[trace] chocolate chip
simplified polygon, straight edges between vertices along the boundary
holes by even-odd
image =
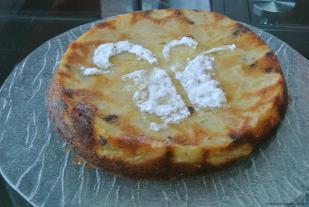
[[[118,118],[118,116],[114,114],[113,114],[106,116],[102,119],[105,121],[110,123],[114,123],[117,122]]]
[[[191,106],[189,106],[187,107],[191,115],[194,113],[194,108]]]
[[[275,55],[272,53],[274,52],[270,51],[266,53],[265,56],[271,58]]]
[[[268,73],[272,72],[272,68],[271,67],[267,67],[266,69],[265,67],[265,72]]]
[[[188,23],[191,24],[195,24],[195,22],[191,20],[188,20]]]
[[[230,134],[229,137],[234,141],[236,141],[238,138],[236,135],[232,134]]]
[[[177,9],[175,13],[175,16],[181,16],[182,15],[181,11]]]
[[[69,88],[64,88],[63,90],[63,94],[68,97],[72,97],[74,94],[75,93],[73,89]]]
[[[256,67],[257,64],[255,63],[253,63],[248,66],[252,68],[255,67]]]
[[[99,135],[99,144],[102,145],[106,145],[107,144],[107,140],[105,139],[106,138],[101,135]]]
[[[172,138],[171,136],[167,136],[167,137],[170,141]]]
[[[240,29],[236,30],[232,33],[232,36],[237,37],[238,35],[239,37],[241,32]]]
[[[72,69],[71,65],[67,64],[65,64],[64,67],[70,71],[72,71]]]
[[[240,24],[238,24],[238,28],[232,33],[232,36],[237,37],[241,36],[241,34],[246,33],[250,30],[244,26]]]

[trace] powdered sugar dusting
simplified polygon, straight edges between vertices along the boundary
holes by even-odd
[[[112,65],[110,61],[109,62],[110,57],[124,52],[128,52],[134,54],[139,58],[137,59],[142,59],[147,61],[151,64],[153,64],[157,62],[157,60],[149,49],[143,47],[143,46],[136,44],[130,42],[125,40],[126,41],[120,41],[116,43],[105,43],[100,45],[94,52],[93,59],[93,63],[99,67],[103,68],[107,68],[111,66]]]
[[[226,102],[226,98],[224,93],[220,86],[219,82],[214,79],[213,78],[211,73],[213,69],[214,65],[214,58],[201,54],[197,56],[197,57],[190,61],[188,63],[184,70],[180,72],[176,72],[176,79],[178,79],[182,85],[188,96],[188,97],[196,110],[200,110],[206,108],[215,108],[222,107]]]
[[[93,75],[97,75],[108,74],[112,72],[108,70],[104,70],[93,67],[88,68],[84,67],[81,67],[80,69],[83,75],[89,76]]]
[[[165,58],[169,58],[169,53],[171,48],[177,46],[181,45],[185,45],[194,49],[196,48],[198,44],[194,39],[190,37],[185,36],[180,39],[178,40],[173,40],[169,42],[166,44],[165,45],[162,51],[162,53],[164,57]]]
[[[159,117],[163,120],[164,124],[158,124],[153,122],[150,124],[150,128],[156,131],[164,128],[166,124],[173,123],[178,123],[189,116],[191,115],[181,97],[177,92],[175,87],[172,82],[170,78],[164,69],[155,68],[149,73],[151,74],[146,74],[146,70],[138,70],[124,76],[123,77],[124,80],[132,79],[138,87],[137,91],[134,92],[133,98],[136,104],[140,111],[155,115]]]
[[[122,76],[123,81],[124,80],[128,80],[130,79],[132,80],[136,83],[142,82],[146,74],[146,71],[144,70],[137,70],[135,71],[130,73]]]
[[[149,129],[156,131],[168,128],[168,124],[174,124],[179,122],[190,116],[190,113],[182,98],[177,91],[165,69],[155,67],[151,71],[141,70],[137,70],[121,77],[126,81],[131,80],[137,88],[133,95],[134,102],[141,112],[148,113],[159,117],[163,121],[160,123],[154,122],[150,122]],[[213,52],[232,51],[236,48],[236,44],[231,44],[211,49],[198,55],[193,59],[188,62],[183,71],[179,70],[182,66],[176,63],[170,68],[174,72],[176,78],[181,84],[194,108],[198,111],[207,108],[218,108],[224,106],[227,101],[224,93],[220,86],[219,82],[213,78],[213,73],[215,58],[205,55]],[[156,58],[152,55],[151,51],[139,45],[134,44],[128,41],[122,41],[115,43],[108,43],[100,45],[95,51],[93,58],[94,63],[101,68],[81,68],[84,75],[103,74],[111,72],[105,69],[111,65],[109,58],[114,55],[124,52],[129,52],[134,54],[140,59],[144,59],[151,63],[157,62]],[[164,57],[168,57],[170,48],[179,45],[187,45],[195,49],[198,43],[193,39],[189,37],[184,37],[179,40],[173,40],[166,44],[163,50]]]
[[[151,122],[149,126],[150,129],[154,131],[160,131],[160,130],[168,128],[168,127],[167,123],[159,123]]]
[[[224,45],[219,47],[213,48],[205,52],[204,54],[208,54],[218,52],[228,51],[232,51],[236,49],[237,48],[235,44],[230,44],[232,45]]]

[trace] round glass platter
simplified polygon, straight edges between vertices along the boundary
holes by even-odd
[[[309,81],[309,61],[285,43],[271,35],[258,29],[248,26],[266,41],[279,58],[287,83],[290,100],[287,113],[278,130],[275,137],[249,158],[223,171],[213,174],[169,181],[137,180],[117,177],[105,171],[97,169],[88,169],[86,163],[79,165],[73,162],[75,155],[53,129],[48,118],[46,103],[46,92],[53,73],[56,69],[69,43],[77,38],[96,23],[92,23],[77,27],[48,41],[28,55],[22,62],[18,64],[3,85],[0,91],[0,171],[6,181],[28,201],[34,206],[95,206],[173,206],[177,207],[186,206],[250,206],[287,205],[298,204],[309,192],[309,91],[306,86]]]

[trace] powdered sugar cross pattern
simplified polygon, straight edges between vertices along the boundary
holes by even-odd
[[[155,67],[151,70],[139,69],[122,77],[123,80],[134,85],[137,89],[134,93],[132,97],[136,105],[141,112],[148,113],[159,117],[163,123],[150,122],[150,129],[156,131],[167,128],[168,124],[176,124],[190,116],[190,112],[183,99],[172,82],[171,78],[164,68]],[[227,101],[219,82],[213,77],[213,70],[215,67],[215,58],[207,54],[225,51],[231,51],[236,49],[236,44],[225,45],[208,50],[199,54],[193,59],[188,61],[186,65],[180,70],[173,69],[176,80],[181,84],[194,108],[197,112],[206,108],[219,108],[224,106]],[[142,59],[147,61],[151,64],[156,64],[158,61],[150,50],[140,45],[127,41],[120,41],[116,43],[105,43],[100,45],[94,52],[92,60],[97,67],[87,68],[81,66],[81,71],[85,76],[94,75],[107,75],[111,72],[108,68],[112,65],[110,58],[115,55],[126,52],[136,55],[138,59]],[[169,59],[170,48],[182,45],[195,49],[198,44],[193,38],[185,36],[179,39],[172,40],[166,43],[162,51],[163,57]]]

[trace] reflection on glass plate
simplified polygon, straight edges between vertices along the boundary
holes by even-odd
[[[68,147],[53,129],[48,119],[46,104],[46,91],[50,80],[68,44],[92,26],[88,24],[73,29],[50,40],[34,51],[17,66],[1,88],[0,95],[0,171],[8,183],[35,206],[94,206],[206,206],[264,206],[268,203],[292,203],[305,196],[309,191],[309,106],[309,91],[307,87],[309,79],[309,62],[297,52],[281,41],[269,34],[255,28],[250,27],[267,42],[279,57],[288,85],[289,94],[291,98],[287,113],[277,133],[276,137],[249,159],[241,162],[237,165],[226,170],[215,174],[172,181],[159,181],[133,180],[116,177],[104,171],[93,169],[87,169],[85,164],[79,166],[73,163],[74,153],[68,150]]]

